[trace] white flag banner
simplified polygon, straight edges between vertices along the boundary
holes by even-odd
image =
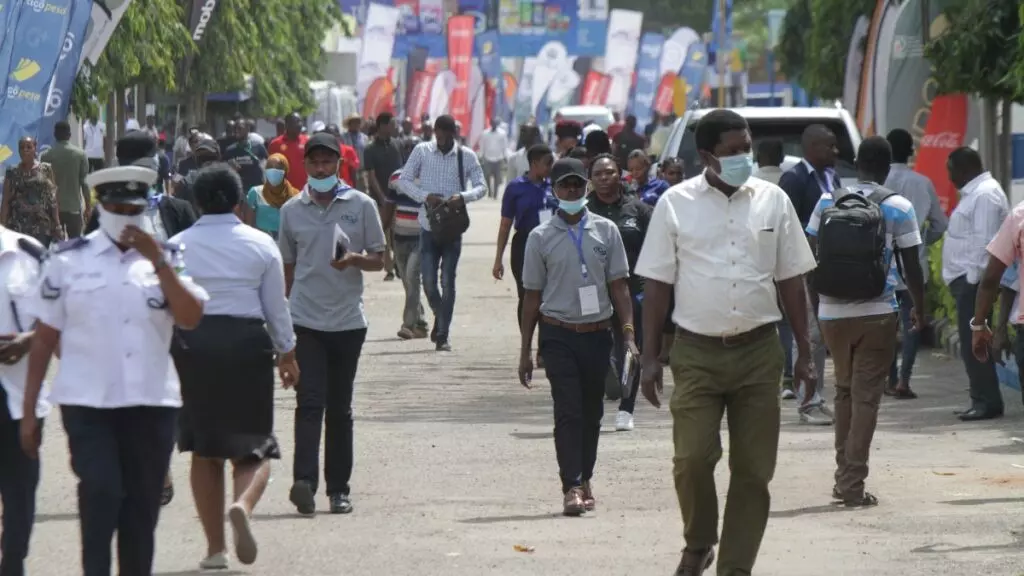
[[[553,41],[545,44],[538,53],[536,60],[536,67],[532,75],[531,109],[533,114],[538,114],[538,108],[542,103],[545,93],[549,89],[559,73],[568,63],[568,53],[566,47],[561,42]]]
[[[363,100],[368,89],[375,80],[386,75],[390,66],[391,57],[393,52],[395,35],[401,13],[397,7],[371,3],[368,8],[366,22],[364,26],[356,80],[356,88],[359,104],[359,110],[363,109]]]
[[[686,56],[691,44],[700,40],[699,36],[693,29],[684,27],[676,30],[668,39],[664,44],[660,60],[659,73],[659,79],[668,73],[675,74],[679,74],[686,60]]]
[[[610,77],[610,86],[606,104],[609,108],[620,112],[624,111],[628,103],[633,74],[636,66],[643,19],[643,12],[616,9],[611,10],[608,25],[608,32],[604,62],[605,73]]]
[[[450,114],[449,101],[450,95],[454,91],[457,81],[455,74],[449,70],[443,70],[436,75],[431,88],[431,94],[429,108],[429,114],[432,119],[436,119],[438,116]]]
[[[130,5],[132,0],[94,0],[92,8],[91,18],[85,34],[80,59],[80,65],[87,61],[92,65],[96,64],[101,56],[119,22]]]

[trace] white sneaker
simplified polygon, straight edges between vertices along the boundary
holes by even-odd
[[[800,424],[820,426],[828,426],[833,424],[833,419],[823,412],[820,407],[813,407],[807,411],[800,413]]]
[[[618,411],[616,419],[616,431],[632,431],[634,428],[634,418],[631,413],[624,411]]]
[[[834,424],[835,417],[833,412],[827,405],[823,404],[819,406],[819,410],[825,415],[831,419]]]
[[[199,570],[223,570],[228,568],[228,557],[226,552],[220,552],[203,559],[199,564]]]
[[[781,398],[784,400],[791,400],[797,398],[795,393],[792,389],[785,388],[782,392]]]

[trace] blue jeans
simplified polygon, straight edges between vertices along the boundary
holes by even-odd
[[[919,332],[912,330],[913,326],[911,314],[913,307],[913,301],[908,291],[900,290],[896,294],[899,305],[899,318],[901,334],[901,342],[898,346],[891,365],[889,379],[891,385],[896,385],[902,382],[909,382],[918,351],[920,339]],[[897,371],[897,361],[902,355],[902,363]]]
[[[439,343],[449,340],[449,332],[454,310],[456,294],[455,286],[457,265],[461,254],[462,243],[461,238],[450,243],[442,245],[435,243],[432,233],[422,229],[420,237],[420,247],[422,282],[429,305],[435,317],[436,339]],[[438,273],[439,267],[441,272],[440,291],[438,285]]]

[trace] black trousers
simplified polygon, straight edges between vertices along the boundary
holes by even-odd
[[[550,385],[554,408],[554,432],[556,453],[563,493],[592,477],[596,461],[601,422],[603,414],[604,383],[609,367],[609,359],[612,347],[612,336],[608,330],[579,334],[567,328],[546,324],[542,320],[539,331],[539,350],[545,361],[545,369]]]
[[[297,389],[297,405],[295,414],[293,480],[309,482],[315,494],[319,478],[319,452],[321,429],[325,427],[324,456],[324,476],[327,494],[350,494],[349,483],[353,467],[353,422],[352,403],[355,378],[362,347],[366,337],[366,329],[335,332],[324,332],[296,326],[296,354],[301,374]]]
[[[36,495],[40,472],[39,461],[26,456],[20,447],[19,434],[20,420],[12,420],[7,403],[8,399],[5,390],[0,385],[0,501],[2,505],[2,532],[0,536],[0,576],[24,576],[24,559],[28,556],[30,538],[34,522]]]
[[[94,158],[89,158],[88,161],[89,167],[89,171],[92,172],[105,168],[105,163],[104,159]]]
[[[529,235],[529,231],[521,231],[517,230],[511,239],[510,260],[511,269],[516,285],[518,302],[517,311],[517,324],[521,326],[522,318],[523,301],[525,294],[525,289],[522,282],[522,275],[524,263],[526,241]]]
[[[972,337],[970,321],[974,314],[978,284],[969,284],[963,275],[951,282],[949,286],[955,300],[958,324],[958,333],[961,344],[961,356],[969,379],[971,408],[984,413],[1003,413],[1004,406],[994,362],[994,358],[991,354],[986,362],[979,361],[974,357],[971,345]]]
[[[173,447],[177,413],[175,408],[141,406],[111,409],[102,409],[78,406],[61,406],[61,413],[68,438],[72,469],[78,478],[78,500],[82,547],[83,576],[111,576],[111,540],[117,533],[117,552],[120,576],[151,576],[155,546],[155,532],[161,506],[161,495]]]
[[[620,322],[618,321],[618,317],[613,315],[613,359],[616,371],[621,379],[626,349]],[[643,316],[641,302],[635,294],[631,294],[631,298],[633,310],[634,339],[639,349],[642,344],[642,336],[643,332],[642,321]],[[635,407],[635,403],[640,381],[640,371],[636,370],[632,381],[629,395],[623,395],[620,401],[619,410],[633,414]]]

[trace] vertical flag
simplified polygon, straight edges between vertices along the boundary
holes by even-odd
[[[580,105],[604,105],[607,100],[611,79],[608,75],[592,70],[586,74],[582,87],[580,101]]]
[[[685,81],[686,92],[685,100],[688,106],[701,98],[701,91],[705,83],[708,65],[708,59],[705,45],[701,42],[692,42],[687,53],[686,60],[680,73],[680,77]]]
[[[425,47],[419,46],[414,46],[410,51],[406,65],[406,75],[404,84],[405,90],[403,101],[403,115],[412,117],[414,121],[418,119],[411,116],[409,111],[412,106],[411,102],[414,100],[414,91],[417,75],[426,69],[426,63],[428,55],[428,51]]]
[[[711,0],[713,3],[712,20],[711,24],[712,38],[711,42],[708,47],[708,51],[711,56],[713,62],[717,62],[716,58],[720,52],[722,57],[728,57],[733,30],[732,11],[733,0]],[[724,25],[720,20],[724,9]]]
[[[471,120],[469,104],[469,85],[471,72],[475,18],[469,15],[459,15],[448,19],[448,51],[449,69],[455,74],[455,87],[450,96],[449,109],[452,116],[468,131]]]
[[[92,65],[96,64],[109,42],[111,35],[133,0],[103,0],[92,3],[90,20],[83,38],[79,66],[87,61]]]
[[[958,193],[948,176],[946,165],[950,153],[964,144],[967,129],[968,97],[964,94],[937,95],[933,101],[924,133],[919,143],[915,170],[933,181],[940,204],[948,216],[958,201]]]
[[[362,111],[367,92],[376,79],[387,76],[394,46],[394,39],[400,16],[400,10],[394,7],[375,3],[370,3],[362,35],[362,44],[359,57],[356,79],[356,90],[359,102],[359,109]]]
[[[193,0],[190,12],[189,30],[190,30],[194,44],[199,48],[205,36],[210,21],[220,0]],[[188,70],[194,57],[194,52],[186,57],[184,68]]]
[[[53,142],[53,128],[57,122],[67,117],[71,102],[74,83],[80,64],[80,57],[83,47],[83,42],[91,17],[93,6],[93,0],[74,0],[70,22],[60,54],[55,72],[50,82],[44,101],[43,115],[37,127],[37,141],[41,149],[49,148]]]
[[[637,82],[630,113],[637,117],[637,129],[642,131],[653,120],[653,109],[655,97],[659,84],[659,73],[662,48],[666,38],[661,34],[655,33],[646,33],[641,37],[639,55],[637,65]]]
[[[622,111],[626,109],[632,84],[643,20],[643,12],[615,9],[610,12],[606,50],[604,61],[605,72],[610,78],[611,82],[606,104],[613,110]]]
[[[480,70],[483,74],[485,82],[495,94],[502,96],[493,99],[493,109],[489,111],[493,117],[507,120],[508,110],[507,102],[503,96],[505,94],[504,79],[505,75],[501,62],[501,57],[499,49],[499,36],[497,30],[488,30],[476,36],[475,42],[479,59]]]

